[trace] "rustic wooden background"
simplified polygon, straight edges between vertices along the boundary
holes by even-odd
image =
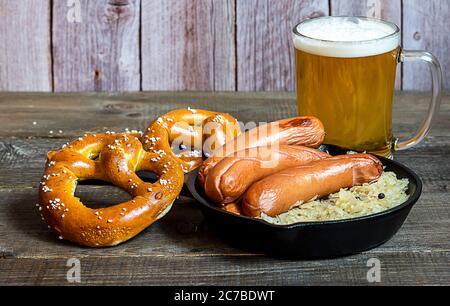
[[[444,0],[194,0],[0,0],[0,91],[43,91],[47,92],[90,91],[186,90],[217,91],[294,91],[294,62],[292,54],[291,29],[296,23],[305,18],[324,15],[366,15],[384,18],[400,25],[403,30],[403,46],[408,49],[425,49],[432,52],[439,58],[444,69],[445,88],[450,90],[450,80],[448,72],[450,68],[450,1]],[[431,87],[426,66],[407,63],[399,72],[397,88],[407,90],[426,90]]]

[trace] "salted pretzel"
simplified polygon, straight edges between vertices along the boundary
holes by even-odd
[[[200,166],[202,162],[202,153],[207,157],[215,149],[220,147],[240,134],[240,126],[238,122],[235,118],[228,114],[188,108],[172,111],[152,122],[143,135],[144,148],[148,151],[162,150],[166,152],[181,164],[183,171],[187,173]]]
[[[122,133],[124,134],[102,134],[81,137],[58,151],[48,152],[48,160],[39,192],[39,209],[48,226],[58,233],[60,239],[64,239],[87,246],[94,247],[113,246],[130,239],[157,220],[165,215],[181,191],[184,180],[184,175],[178,162],[164,151],[148,152],[144,150],[138,134]],[[84,206],[80,199],[74,196],[77,181],[90,179],[102,180],[110,182],[126,191],[135,198],[131,200],[108,208],[92,209]],[[153,184],[141,180],[135,173],[140,170],[151,171],[159,175],[159,180]]]
[[[101,247],[117,245],[133,237],[167,213],[182,189],[185,172],[191,171],[201,163],[201,154],[189,149],[202,150],[203,140],[211,135],[215,144],[219,146],[239,133],[239,126],[236,120],[229,115],[199,110],[187,109],[172,112],[154,121],[145,134],[133,133],[86,135],[69,144],[65,145],[61,150],[49,152],[43,178],[40,184],[38,209],[50,228],[57,232],[60,238],[91,247]],[[132,200],[106,208],[92,209],[85,206],[74,194],[78,181],[91,179],[107,181],[121,188],[134,197]],[[135,173],[140,170],[155,172],[160,177],[156,183],[143,182]],[[181,140],[181,145],[190,144],[180,155],[171,151],[171,143]],[[207,122],[212,122],[212,128],[206,130]]]

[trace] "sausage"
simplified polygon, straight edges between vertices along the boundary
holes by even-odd
[[[225,157],[235,152],[250,148],[273,145],[277,144],[282,145],[300,145],[318,149],[323,142],[325,135],[324,127],[320,120],[314,117],[295,117],[261,125],[244,133],[232,140],[213,152],[213,156],[220,157]]]
[[[210,199],[215,202],[222,205],[234,202],[243,195],[248,188],[254,183],[270,175],[291,167],[295,167],[307,164],[312,161],[329,158],[328,154],[318,150],[301,146],[290,146],[284,145],[279,147],[263,147],[253,148],[241,151],[223,159],[209,172],[204,185],[205,192]]]
[[[242,203],[242,210],[245,215],[255,217],[259,217],[262,213],[273,217],[288,211],[301,201],[306,202],[311,200],[316,197],[320,198],[336,192],[343,188],[350,188],[354,186],[375,181],[379,178],[383,170],[383,165],[375,156],[365,154],[350,155],[340,156],[313,162],[305,166],[288,169],[267,177],[255,183],[249,188],[244,197]]]
[[[205,184],[207,175],[223,158],[221,157],[212,156],[207,159],[201,164],[197,177],[198,184],[199,184],[203,189]]]
[[[239,204],[237,203],[229,203],[223,207],[224,210],[230,213],[238,215],[242,215],[242,211]]]
[[[324,127],[321,121],[314,117],[297,117],[286,119],[259,126],[244,133],[232,140],[213,152],[212,156],[205,160],[200,168],[198,176],[198,182],[203,187],[208,173],[221,159],[236,152],[250,148],[259,147],[264,147],[282,145],[291,145],[304,146],[314,148],[318,148],[323,143],[325,135]]]

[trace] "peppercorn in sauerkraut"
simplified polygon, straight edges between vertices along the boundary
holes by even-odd
[[[272,224],[287,225],[302,222],[313,222],[339,220],[355,218],[374,214],[388,210],[405,202],[409,197],[407,193],[409,183],[408,179],[398,179],[395,173],[391,172],[384,172],[376,182],[360,186],[356,186],[350,189],[341,189],[338,193],[332,194],[326,198],[313,200],[306,203],[298,203],[296,207],[285,213],[273,218],[263,214],[260,218]]]

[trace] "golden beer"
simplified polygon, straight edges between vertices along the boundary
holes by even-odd
[[[400,50],[400,37],[397,29],[388,27],[385,23],[379,25],[376,21],[357,18],[348,18],[340,23],[338,18],[336,24],[330,25],[331,29],[327,31],[323,21],[329,20],[325,18],[321,21],[307,21],[306,35],[302,35],[302,23],[296,28],[299,33],[294,33],[296,68],[297,91],[299,115],[310,115],[315,116],[323,122],[327,133],[325,143],[362,152],[366,151],[390,157],[394,139],[392,132],[392,109],[396,71]],[[364,21],[371,22],[374,24],[357,24]],[[339,34],[339,25],[343,28]],[[376,39],[369,39],[375,35]]]
[[[296,49],[297,72],[298,104],[300,115],[313,115],[321,119],[325,126],[327,132],[326,143],[361,151],[378,151],[389,154],[393,139],[392,130],[392,106],[398,54],[398,50],[375,56],[359,58],[338,58],[319,56]]]

